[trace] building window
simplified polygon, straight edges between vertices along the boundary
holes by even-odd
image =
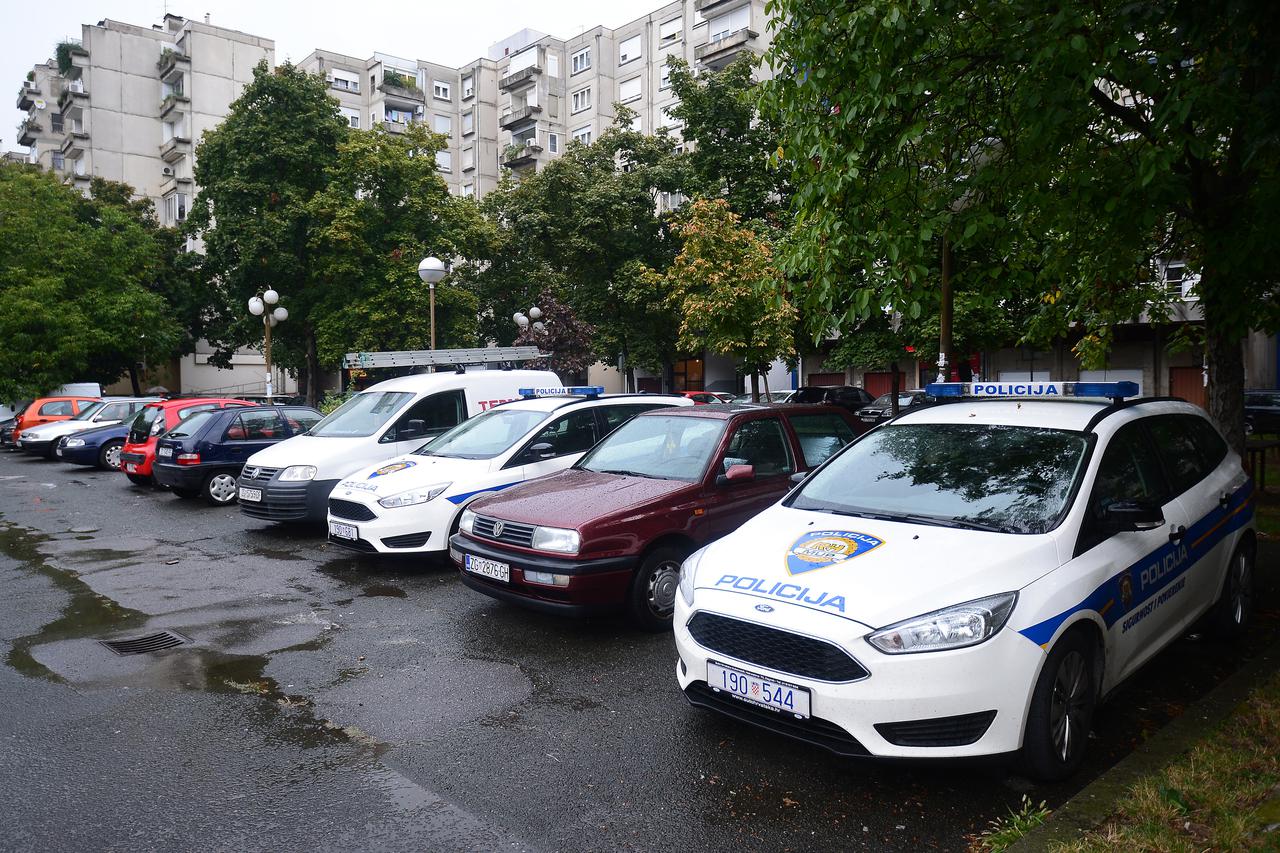
[[[664,60],[661,66],[660,79],[660,90],[671,89],[671,81],[670,77],[671,71],[669,64]]]
[[[468,135],[474,133],[474,112],[467,112],[462,115],[462,135]]]
[[[640,58],[642,49],[642,35],[636,35],[626,39],[619,44],[619,64],[624,64],[630,61]]]
[[[433,96],[438,99],[443,100],[451,100],[451,93],[450,84],[437,81],[433,85]]]
[[[537,65],[539,49],[537,44],[511,56],[508,65],[507,74],[513,74],[517,72]]]
[[[619,86],[618,98],[620,102],[625,103],[639,99],[642,94],[642,78],[638,76],[628,80],[622,81]]]
[[[661,108],[660,113],[658,126],[666,128],[681,126],[682,122],[671,114],[671,110],[680,106],[678,101]]]
[[[434,132],[447,135],[451,135],[452,131],[452,126],[451,117],[437,114],[433,116],[433,128]]]
[[[642,133],[643,131],[643,124],[642,117],[638,114],[631,119],[629,126],[632,131]]]
[[[464,172],[475,168],[475,148],[471,147],[462,150],[462,168]]]
[[[371,128],[377,126],[378,120],[376,112],[371,112],[370,116],[370,120]]]
[[[332,88],[355,93],[359,93],[359,78],[358,74],[335,68],[331,70],[331,77],[330,84]]]
[[[184,221],[187,216],[187,197],[185,193],[175,193],[167,194],[163,199],[165,224],[169,226],[174,226]]]
[[[376,87],[376,83],[377,79],[376,74],[370,74],[370,91],[374,90]]]
[[[578,90],[572,93],[572,105],[571,112],[575,113],[591,108],[591,87]]]
[[[474,96],[474,79],[473,75],[467,75],[462,78],[461,82],[462,98],[467,99]]]
[[[64,133],[64,123],[62,113],[52,113],[50,117],[51,128],[51,132],[56,133]]]
[[[659,37],[660,43],[667,43],[675,40],[680,37],[682,30],[682,18],[677,18],[661,23],[659,29]]]
[[[546,60],[547,73],[549,77],[558,78],[558,55],[550,52],[547,53]]]
[[[438,151],[435,155],[438,170],[442,172],[452,172],[452,167],[451,151]]]
[[[64,156],[60,153],[55,151],[51,157],[51,167],[57,171],[63,171],[65,168],[65,161]]]
[[[571,76],[591,68],[591,52],[590,48],[586,48],[572,55],[571,60]]]
[[[680,192],[660,192],[658,195],[658,206],[659,212],[665,213],[676,209],[683,205],[687,199]]]
[[[474,197],[475,193],[474,185],[470,184],[467,184],[462,187],[462,196],[467,198]]]
[[[386,120],[393,122],[407,125],[413,123],[414,114],[408,111],[387,107],[385,110],[385,116]]]
[[[548,134],[548,151],[551,153],[559,153],[559,134],[553,132]]]
[[[87,168],[83,157],[74,159],[73,164],[73,173],[78,176],[83,176],[87,174]]]
[[[359,115],[359,111],[353,108],[340,107],[340,111],[347,121],[349,126],[356,129],[360,128]]]
[[[592,136],[592,127],[589,125],[577,129],[572,132],[571,137],[572,141],[580,142],[585,145],[590,145]]]
[[[709,40],[713,42],[721,40],[727,36],[749,27],[750,23],[750,5],[744,5],[711,19],[709,31]]]

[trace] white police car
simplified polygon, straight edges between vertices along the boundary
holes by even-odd
[[[1019,753],[1028,772],[1039,779],[1063,779],[1080,765],[1096,702],[1202,616],[1222,635],[1237,635],[1249,621],[1255,540],[1252,482],[1202,410],[1179,400],[1119,400],[1138,393],[1134,383],[1068,383],[930,385],[930,393],[959,399],[913,411],[863,436],[810,475],[784,499],[728,536],[691,555],[684,563],[675,616],[679,683],[692,703],[848,755],[933,758]],[[1116,397],[1113,402],[1053,397]]]
[[[396,554],[443,551],[465,505],[474,498],[567,468],[607,433],[639,413],[659,407],[693,405],[693,401],[675,396],[635,395],[604,395],[601,386],[558,389],[548,396],[539,396],[535,389],[520,389],[522,399],[502,404],[460,423],[413,452],[358,471],[337,484],[328,499],[328,537],[331,542],[364,552]]]

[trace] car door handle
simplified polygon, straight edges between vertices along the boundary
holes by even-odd
[[[1181,541],[1186,536],[1186,528],[1183,526],[1174,524],[1170,531],[1169,536],[1170,541],[1176,543]]]
[[[1222,509],[1226,509],[1229,505],[1231,497],[1228,493],[1224,492],[1220,494],[1219,501],[1219,507]]]

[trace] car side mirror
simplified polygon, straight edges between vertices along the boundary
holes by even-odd
[[[531,446],[529,450],[537,460],[543,460],[550,459],[555,457],[555,450],[552,444],[545,442],[541,442]]]
[[[426,432],[425,421],[419,419],[415,419],[407,422],[405,426],[398,431],[397,437],[396,441],[403,441],[415,439],[423,436]]]
[[[748,464],[735,464],[730,466],[724,474],[720,475],[716,478],[717,485],[725,485],[735,482],[742,482],[754,480],[755,476],[754,467]]]
[[[1160,507],[1143,502],[1135,501],[1116,501],[1103,510],[1102,517],[1105,527],[1115,532],[1147,531],[1157,529],[1166,522]]]
[[[798,471],[790,475],[789,479],[792,484],[800,484],[807,476],[809,472],[802,471]]]

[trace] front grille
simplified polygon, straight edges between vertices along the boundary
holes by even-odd
[[[474,536],[524,547],[532,547],[532,539],[535,526],[480,516],[474,519],[473,532]],[[497,533],[497,527],[500,523],[502,529]]]
[[[120,456],[122,463],[130,463],[139,464],[145,462],[145,454],[132,452],[127,453],[121,453]]]
[[[705,648],[777,671],[828,682],[847,682],[865,678],[869,673],[843,650],[831,643],[791,632],[707,612],[699,611],[690,620],[687,627],[696,642]]]
[[[691,704],[717,711],[742,722],[757,726],[821,747],[841,756],[866,756],[870,754],[858,740],[838,725],[818,717],[798,719],[793,715],[758,706],[732,697],[727,693],[714,691],[705,681],[694,681],[686,688],[685,693]]]
[[[328,505],[329,512],[336,517],[357,521],[370,521],[377,517],[375,512],[364,504],[338,499],[330,499]]]
[[[390,548],[415,548],[424,546],[430,538],[430,531],[422,533],[405,534],[397,536],[384,538],[381,540],[383,545]]]
[[[264,481],[271,480],[280,469],[248,465],[242,469],[240,479],[248,481]]]
[[[258,483],[253,485],[263,490],[263,500],[258,502],[241,500],[239,506],[242,513],[251,518],[270,521],[299,521],[307,518],[307,490],[305,482],[296,487],[287,488],[266,483]],[[245,486],[245,478],[241,477],[240,484]]]
[[[174,647],[191,642],[189,638],[172,631],[163,631],[158,633],[141,637],[114,641],[101,640],[98,642],[118,655],[124,656],[148,653]]]
[[[874,724],[877,732],[889,742],[898,746],[925,747],[963,746],[974,743],[985,734],[998,712],[992,710],[955,716],[889,723]]]

